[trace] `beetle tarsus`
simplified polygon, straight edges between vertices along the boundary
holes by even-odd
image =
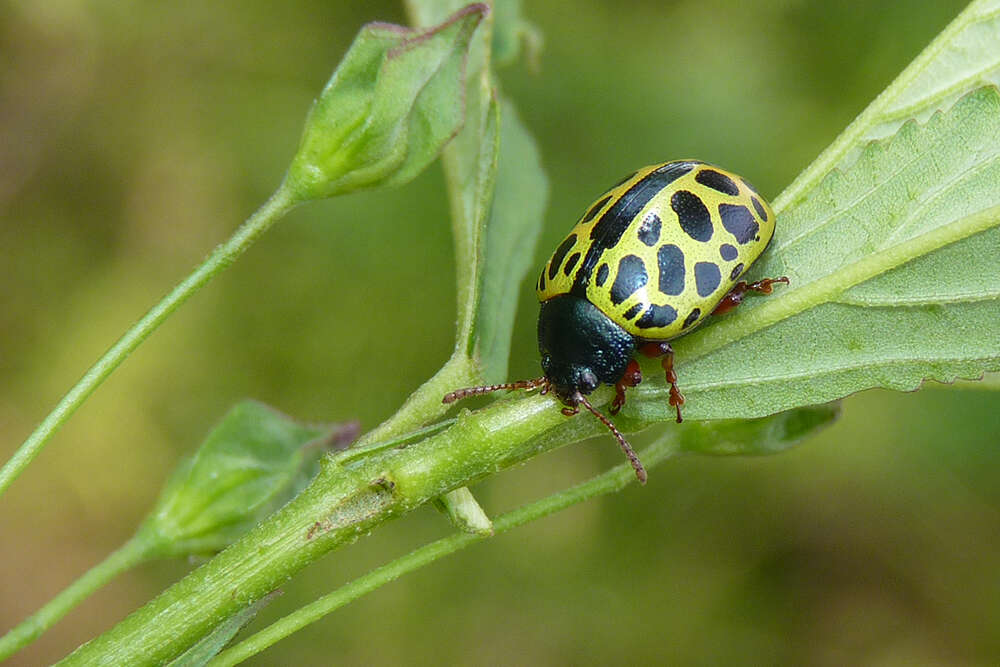
[[[734,309],[741,304],[745,295],[749,292],[756,292],[767,295],[773,293],[773,285],[777,283],[789,284],[789,279],[783,276],[782,277],[771,279],[769,278],[751,283],[743,281],[736,283],[732,289],[717,305],[711,314],[716,315],[720,315],[728,312]]]
[[[626,400],[626,393],[627,388],[638,386],[642,379],[641,371],[636,360],[631,359],[622,377],[615,385],[616,395],[610,407],[609,412],[613,415],[617,415],[620,410],[624,405]]]

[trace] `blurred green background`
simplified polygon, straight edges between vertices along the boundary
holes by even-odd
[[[255,658],[253,664],[615,664],[961,665],[1000,664],[1000,393],[931,387],[913,394],[869,392],[846,399],[842,421],[806,445],[778,457],[754,459],[684,458],[652,470],[649,486],[594,501],[466,551],[383,588]],[[0,4],[0,452],[4,459],[107,346],[272,192],[293,152],[306,111],[362,22],[406,19],[393,2],[126,3],[25,0]],[[453,261],[441,173],[436,165],[413,183],[387,194],[363,194],[301,207],[171,319],[95,394],[0,501],[0,629],[19,622],[129,536],[173,466],[238,398],[254,397],[307,420],[359,419],[367,429],[387,417],[451,353],[454,316]],[[502,84],[537,137],[552,180],[551,206],[536,259],[539,265],[595,194],[640,164],[691,156],[727,166],[773,197],[964,7],[964,1],[602,1],[524,3],[546,40],[538,73],[519,65],[502,72]],[[255,626],[451,529],[437,513],[427,508],[316,564],[288,585]],[[190,562],[158,562],[114,581],[9,664],[50,662],[111,625],[189,570]],[[557,451],[481,484],[475,491],[488,512],[498,513],[620,463],[620,453],[607,437]],[[537,374],[531,277],[523,283],[511,364],[512,378]]]

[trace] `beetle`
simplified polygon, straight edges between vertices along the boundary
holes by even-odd
[[[669,404],[675,407],[679,423],[685,399],[679,389],[671,340],[692,331],[711,314],[722,314],[738,306],[748,292],[771,293],[775,283],[789,284],[787,277],[768,278],[749,283],[739,279],[769,245],[775,229],[775,215],[766,201],[743,177],[697,160],[679,160],[643,167],[618,182],[592,204],[547,261],[535,285],[539,300],[538,339],[543,376],[534,379],[459,389],[444,395],[443,403],[500,390],[541,388],[542,395],[552,391],[564,405],[562,412],[569,417],[579,412],[581,404],[611,431],[643,484],[648,476],[634,450],[610,419],[594,408],[586,397],[602,384],[614,385],[616,394],[609,411],[615,416],[625,404],[625,391],[643,379],[634,354],[660,358],[669,389]]]

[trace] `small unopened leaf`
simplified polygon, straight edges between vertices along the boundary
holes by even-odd
[[[276,594],[272,593],[246,607],[221,623],[205,637],[177,658],[168,663],[168,667],[201,667],[208,664],[232,639],[247,624],[272,600]]]
[[[209,434],[195,455],[181,463],[164,488],[156,505],[139,530],[157,545],[156,553],[164,557],[215,552],[223,548],[297,493],[316,473],[327,442],[343,431],[345,427],[315,426],[302,424],[260,403],[248,401],[236,405]]]
[[[398,185],[411,179],[437,157],[443,146],[460,130],[464,117],[464,74],[469,44],[474,30],[488,10],[487,5],[475,4],[462,9],[438,26],[419,30],[377,22],[363,27],[308,115],[300,147],[289,169],[287,184],[300,200],[326,197],[371,187]]]

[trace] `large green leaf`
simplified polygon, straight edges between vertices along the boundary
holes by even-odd
[[[773,245],[754,269],[754,275],[788,275],[792,285],[766,298],[752,299],[736,312],[677,341],[678,372],[689,403],[686,415],[691,418],[754,417],[800,405],[832,400],[867,388],[915,389],[926,379],[950,381],[1000,369],[1000,274],[997,270],[1000,238],[1000,91],[989,86],[966,96],[950,110],[933,115],[926,124],[906,123],[890,141],[870,143],[853,166],[832,173],[806,197],[780,216]],[[667,419],[671,416],[663,382],[639,392],[640,399],[627,406],[633,417]]]
[[[847,167],[856,160],[866,142],[891,136],[907,121],[913,119],[924,122],[937,110],[948,108],[962,96],[985,85],[1000,85],[1000,0],[974,0],[922,52],[842,133],[773,203],[779,215],[791,204],[806,195],[833,169]]]

